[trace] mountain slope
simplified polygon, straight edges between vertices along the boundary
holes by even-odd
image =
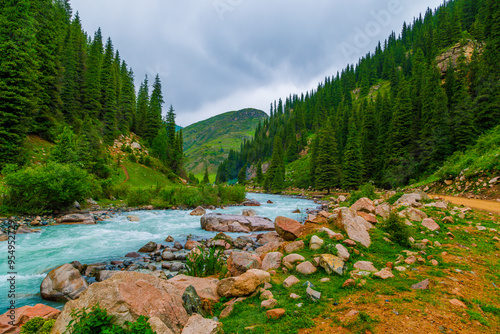
[[[231,111],[191,125],[183,129],[184,149],[186,157],[186,162],[185,167],[187,171],[196,174],[203,173],[206,163],[211,174],[215,173],[218,165],[228,157],[230,149],[239,150],[241,144],[245,138],[251,138],[258,123],[268,117],[266,113],[260,110],[248,108],[237,111]]]

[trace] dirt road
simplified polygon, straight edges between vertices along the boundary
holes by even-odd
[[[471,208],[482,210],[490,212],[500,213],[500,202],[493,201],[487,200],[471,199],[459,197],[446,196],[440,195],[430,195],[431,198],[439,197],[451,203],[458,205],[463,205],[467,206]]]

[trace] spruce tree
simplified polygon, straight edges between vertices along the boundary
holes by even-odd
[[[209,184],[210,182],[208,170],[208,167],[205,167],[205,171],[203,181],[204,184]]]
[[[354,111],[349,118],[349,129],[346,147],[344,151],[342,170],[342,186],[346,189],[354,189],[361,185],[363,168],[362,161],[362,157],[357,128]]]
[[[135,116],[136,108],[136,96],[134,82],[134,78],[133,71],[127,69],[127,64],[123,60],[120,73],[122,82],[121,88],[120,101],[120,112],[121,118],[119,122],[119,128],[122,133],[125,133],[129,131],[133,125],[133,121]]]
[[[141,84],[138,94],[136,106],[136,111],[134,120],[134,124],[133,128],[136,134],[143,136],[145,132],[145,126],[146,120],[149,101],[149,87],[148,78],[146,74],[144,81]]]
[[[259,161],[257,165],[256,178],[256,182],[258,185],[262,184],[264,176],[263,174],[262,167],[262,163],[259,159]]]
[[[111,38],[107,40],[103,62],[101,80],[101,99],[102,113],[101,118],[103,122],[103,134],[106,142],[111,143],[118,134],[117,129],[118,129],[117,122],[117,109],[116,82],[118,73],[113,65],[114,59],[114,52]]]
[[[35,34],[34,21],[30,8],[30,2],[25,0],[17,1],[4,1],[0,3],[0,90],[1,94],[0,103],[0,169],[6,164],[19,162],[22,143],[28,130],[28,124],[38,104],[35,93],[39,88],[38,81],[38,62],[35,44]]]
[[[328,120],[325,125],[320,131],[319,136],[319,145],[316,160],[316,173],[315,188],[319,190],[327,190],[329,194],[332,188],[340,185],[341,176],[341,172],[335,136],[333,129],[329,120]]]
[[[238,184],[239,184],[243,185],[246,181],[246,177],[247,165],[244,165],[240,170],[238,174],[237,180],[238,178]]]
[[[270,165],[266,174],[265,187],[266,191],[270,191],[270,190],[279,192],[283,190],[285,186],[285,167],[283,157],[283,150],[281,136],[277,135],[274,140],[273,149],[273,153],[271,159]]]
[[[152,141],[162,126],[162,107],[164,102],[163,98],[162,89],[160,78],[157,73],[153,86],[153,90],[150,98],[148,111],[146,119],[145,126],[144,137],[148,140]]]
[[[101,113],[102,106],[101,103],[101,73],[104,49],[103,48],[103,41],[100,27],[95,34],[91,44],[88,56],[87,68],[85,78],[85,109],[87,110],[87,114],[96,119],[98,118]]]

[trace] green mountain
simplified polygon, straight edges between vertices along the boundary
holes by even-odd
[[[184,151],[186,158],[185,167],[187,171],[196,174],[202,174],[207,164],[210,174],[215,174],[218,165],[228,157],[230,150],[238,150],[244,139],[249,139],[254,135],[255,129],[259,123],[268,117],[266,113],[260,110],[248,108],[237,111],[230,111],[191,125],[183,129]]]

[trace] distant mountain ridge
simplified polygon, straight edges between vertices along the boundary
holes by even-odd
[[[259,123],[268,117],[267,113],[256,109],[248,108],[240,110],[227,112],[193,124],[183,128],[184,150],[186,158],[185,168],[187,172],[191,172],[195,174],[202,174],[207,164],[210,173],[215,174],[217,167],[228,156],[230,149],[239,150],[241,144],[245,138],[252,138],[254,134],[255,129]]]

